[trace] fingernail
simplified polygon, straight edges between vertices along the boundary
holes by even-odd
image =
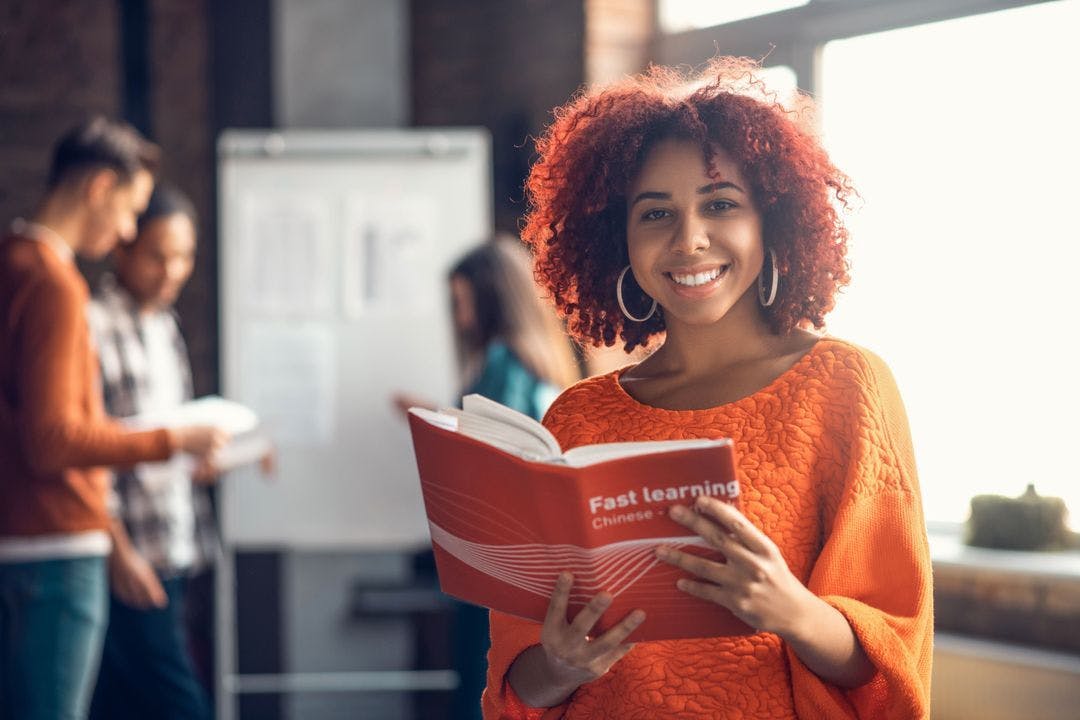
[[[676,584],[677,588],[684,591],[688,588],[689,584],[687,580],[683,579],[679,579]]]
[[[657,547],[655,552],[657,557],[663,560],[667,560],[670,555],[670,551],[668,547],[662,546]]]
[[[634,624],[639,624],[644,621],[645,617],[645,613],[640,610],[636,610],[631,613],[630,617],[630,621]]]
[[[687,515],[687,509],[680,505],[675,505],[671,507],[670,512],[671,516],[677,519],[684,519]]]

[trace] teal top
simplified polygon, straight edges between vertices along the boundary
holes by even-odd
[[[558,388],[536,376],[526,368],[507,345],[501,341],[493,341],[487,348],[482,368],[479,375],[463,394],[477,393],[541,421],[547,409],[559,394]]]

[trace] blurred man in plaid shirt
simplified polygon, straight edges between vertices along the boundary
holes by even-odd
[[[109,624],[90,718],[210,718],[209,697],[197,678],[188,649],[184,618],[185,587],[189,574],[211,562],[217,551],[217,538],[206,484],[216,478],[212,467],[204,464],[194,471],[181,460],[116,469],[110,511],[122,523],[108,567],[112,595]],[[192,383],[187,351],[171,306],[192,272],[196,247],[195,213],[191,202],[175,188],[158,185],[138,223],[137,240],[114,252],[116,275],[105,275],[90,307],[90,324],[98,349],[107,412],[121,418],[144,413],[166,411],[192,399]]]

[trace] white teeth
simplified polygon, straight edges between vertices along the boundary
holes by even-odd
[[[671,274],[672,279],[679,284],[692,287],[703,285],[712,281],[719,277],[723,268],[718,267],[711,271],[694,274]]]

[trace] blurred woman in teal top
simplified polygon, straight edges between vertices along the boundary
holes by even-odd
[[[531,258],[522,244],[513,236],[501,234],[464,255],[450,270],[448,277],[454,335],[460,378],[461,396],[477,393],[540,420],[558,393],[581,378],[572,344],[551,306],[540,298],[540,291],[533,278]],[[453,639],[454,669],[459,673],[459,684],[454,698],[451,716],[458,720],[480,720],[480,697],[486,681],[486,655],[489,643],[487,609],[458,602],[453,613]],[[412,405],[436,409],[435,403],[400,393],[393,400],[403,413]],[[424,554],[423,563],[431,563],[430,553]]]
[[[512,236],[501,234],[464,255],[448,273],[452,317],[460,380],[461,396],[477,393],[540,420],[547,408],[562,390],[582,378],[574,354],[573,346],[551,306],[542,300],[532,275],[531,260],[526,249]],[[411,406],[435,407],[436,403],[400,393],[394,401],[404,413]]]
[[[560,391],[556,386],[539,378],[523,365],[508,346],[501,341],[497,340],[490,343],[485,351],[481,374],[463,394],[479,394],[496,400],[502,404],[541,420],[546,410],[558,395]]]
[[[477,393],[515,409],[539,420],[561,390],[581,378],[569,341],[551,308],[543,303],[531,273],[531,261],[525,248],[512,237],[501,235],[463,256],[449,273],[451,303],[463,394]]]

